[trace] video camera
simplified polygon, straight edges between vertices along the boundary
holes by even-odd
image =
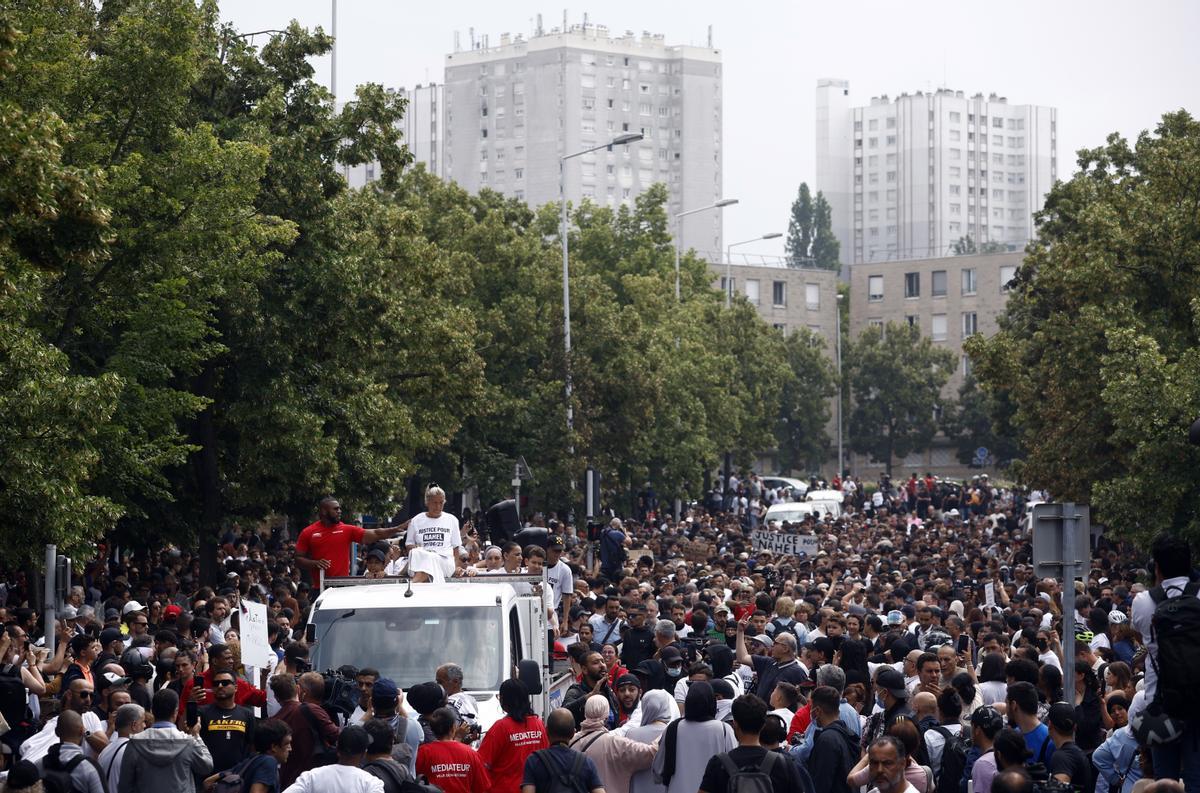
[[[335,714],[339,714],[348,719],[359,705],[360,693],[355,676],[347,674],[348,670],[326,670],[322,675],[324,683],[324,699],[321,706],[334,718]]]

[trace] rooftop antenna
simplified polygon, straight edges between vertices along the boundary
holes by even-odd
[[[582,32],[586,35],[588,23],[588,13],[584,11],[583,17]]]
[[[563,11],[563,20],[562,29],[561,29],[564,34],[568,32],[568,9],[564,8]]]
[[[707,47],[712,50],[713,44],[713,26],[710,24],[707,29]]]
[[[460,32],[455,29],[453,38],[454,40],[454,52],[461,52],[460,36]]]
[[[536,16],[536,26],[535,30],[537,36],[542,36],[544,32],[543,25],[542,14],[539,12]]]
[[[476,43],[475,34],[473,26],[469,28],[469,34],[471,45],[472,50],[476,49]]]

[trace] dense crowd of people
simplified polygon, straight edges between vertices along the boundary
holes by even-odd
[[[757,476],[731,477],[676,520],[665,519],[650,493],[625,521],[611,512],[587,528],[535,513],[517,537],[492,537],[486,527],[444,511],[445,493],[431,486],[425,511],[397,527],[368,529],[343,523],[336,499],[321,500],[316,521],[292,540],[281,530],[230,530],[219,545],[217,585],[203,581],[198,553],[186,548],[100,549],[96,559],[80,566],[49,643],[31,584],[20,570],[0,570],[0,739],[5,790],[138,791],[448,793],[721,793],[725,791],[931,793],[1149,793],[1200,790],[1200,713],[1188,681],[1199,662],[1192,600],[1199,604],[1189,545],[1176,537],[1159,537],[1148,555],[1099,539],[1085,576],[1073,586],[1034,575],[1024,493],[992,486],[985,476],[957,484],[914,475],[899,484],[846,478],[812,485],[842,493],[842,511],[781,526],[765,522],[767,506],[801,494],[766,487]],[[419,582],[500,572],[545,572],[557,656],[575,675],[560,708],[538,715],[516,673],[493,693],[505,715],[480,734],[477,698],[463,688],[462,658],[442,658],[430,647],[429,681],[403,690],[376,668],[341,669],[359,688],[352,713],[328,707],[327,676],[311,668],[304,627],[325,575],[352,575],[410,575]],[[260,670],[242,662],[238,615],[247,601],[267,605],[273,662]],[[784,534],[815,535],[815,554],[778,554],[764,538]],[[1073,680],[1064,680],[1066,635],[1074,638]]]

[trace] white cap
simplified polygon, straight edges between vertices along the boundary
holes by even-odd
[[[135,600],[129,600],[123,607],[122,612],[122,616],[126,616],[131,613],[145,610],[144,606]]]

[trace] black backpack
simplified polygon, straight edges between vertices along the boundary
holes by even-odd
[[[582,780],[582,774],[586,758],[582,752],[576,751],[570,769],[566,769],[552,759],[547,748],[533,752],[530,756],[537,759],[547,770],[549,777],[549,787],[545,790],[539,790],[535,793],[589,793],[584,787]]]
[[[19,668],[15,667],[16,675],[9,672],[0,672],[0,712],[11,728],[15,728],[27,722],[29,714],[28,703],[29,692],[21,679]]]
[[[384,786],[385,793],[443,793],[441,788],[426,781],[422,778],[415,779],[409,774],[408,769],[395,762],[388,762],[376,760],[363,764],[362,769],[381,780]]]
[[[1148,592],[1155,605],[1150,634],[1157,645],[1157,652],[1151,659],[1157,675],[1156,701],[1168,715],[1182,719],[1193,718],[1200,709],[1200,687],[1196,686],[1194,678],[1195,669],[1200,666],[1200,598],[1196,597],[1200,589],[1200,582],[1191,581],[1185,587],[1181,596],[1169,598],[1160,584]]]
[[[961,737],[941,726],[931,728],[944,738],[944,742],[939,773],[936,783],[936,793],[958,793],[966,767],[967,745]]]
[[[775,793],[773,782],[770,775],[775,762],[781,761],[778,754],[768,750],[759,766],[739,767],[735,764],[728,753],[722,753],[717,756],[728,776],[726,793]]]
[[[70,778],[72,774],[78,766],[87,759],[81,754],[77,755],[66,763],[62,764],[59,758],[60,744],[51,747],[43,762],[43,773],[42,778],[43,790],[47,793],[84,793],[82,789],[75,786]]]

